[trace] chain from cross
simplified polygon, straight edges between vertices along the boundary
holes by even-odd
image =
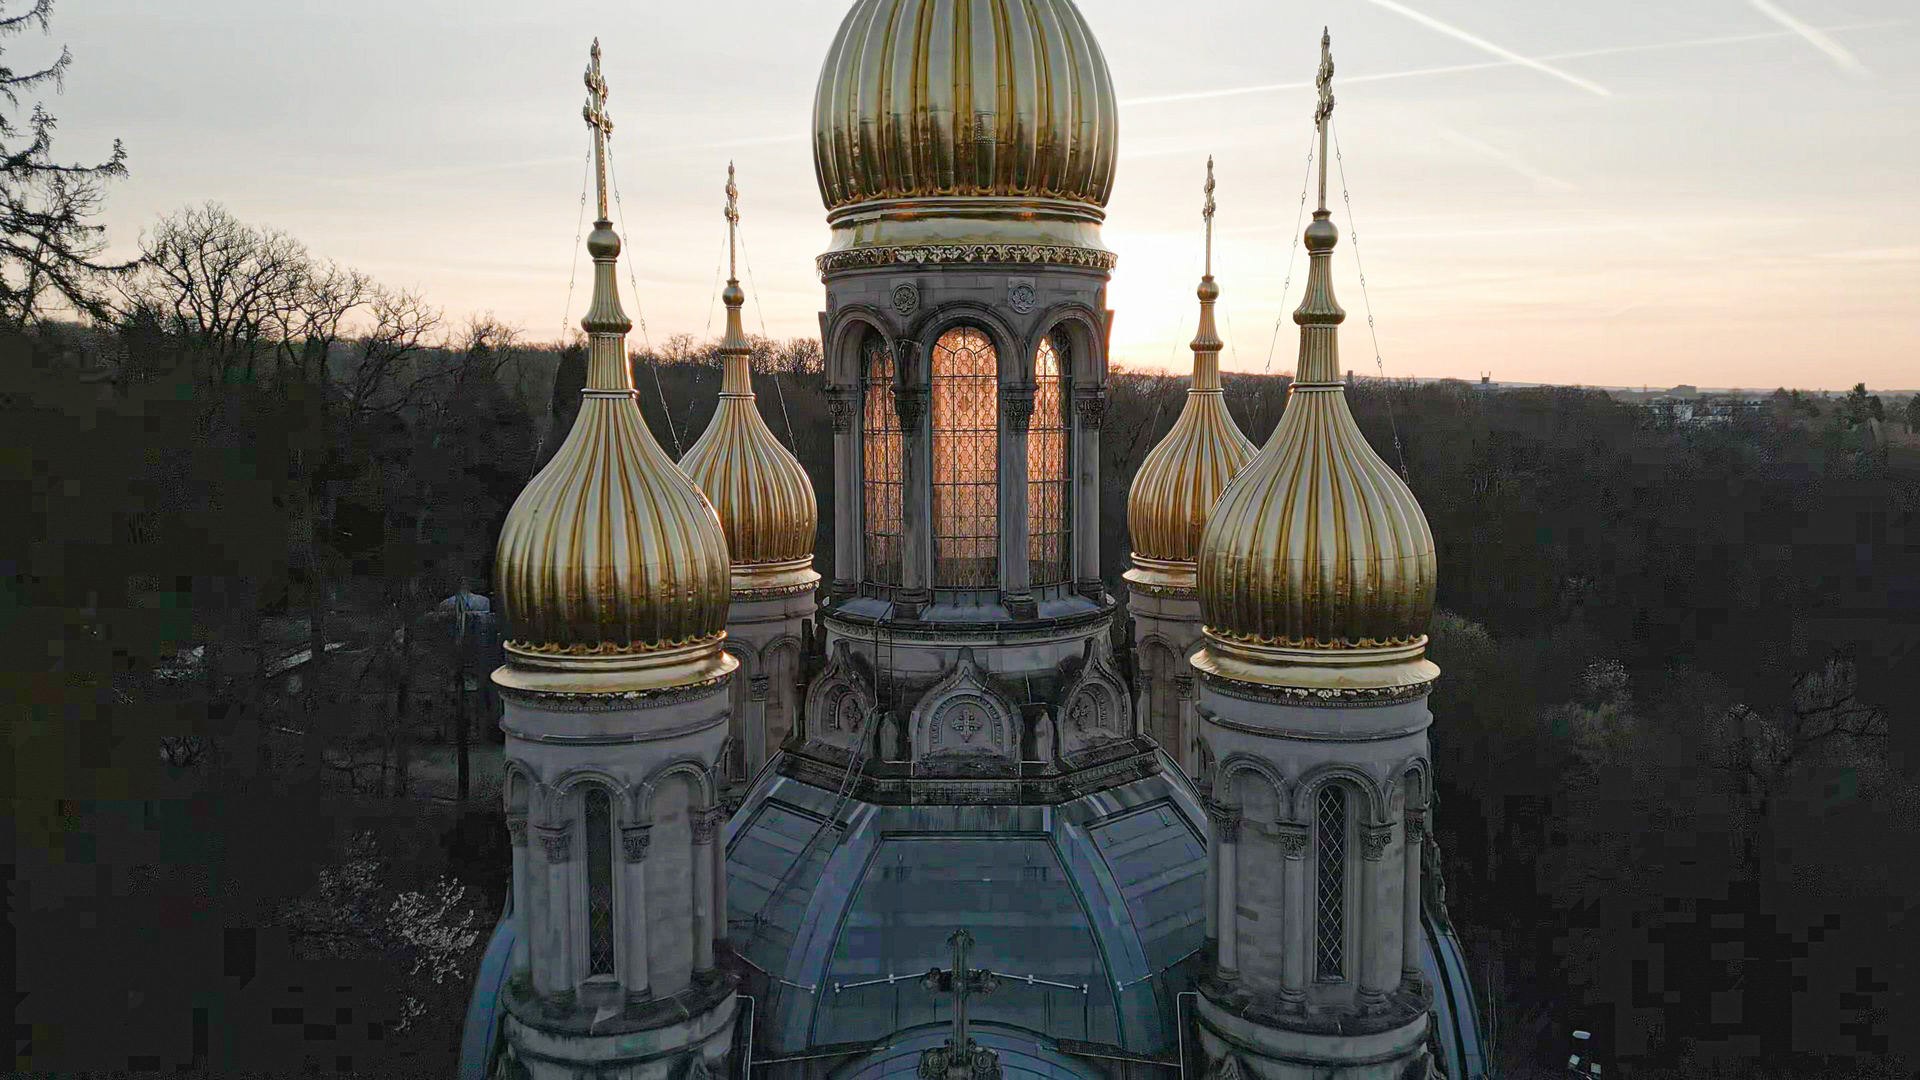
[[[596,37],[590,51],[590,64],[585,73],[584,79],[588,92],[588,98],[583,110],[583,118],[593,131],[596,174],[598,221],[609,220],[607,192],[606,142],[615,126],[605,105],[609,90],[601,72],[601,48]]]
[[[953,950],[952,966],[949,970],[931,969],[924,978],[925,985],[932,993],[951,993],[954,998],[953,1032],[945,1046],[923,1051],[918,1070],[919,1080],[999,1080],[1001,1072],[998,1056],[991,1051],[976,1046],[968,1033],[966,1008],[969,995],[988,995],[998,987],[998,977],[988,969],[967,967],[967,954],[974,942],[970,934],[962,928],[949,937],[948,942]]]

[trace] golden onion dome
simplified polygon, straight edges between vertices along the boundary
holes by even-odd
[[[722,297],[728,314],[722,348],[723,378],[718,408],[705,432],[683,457],[680,468],[708,496],[724,529],[731,562],[731,589],[736,599],[805,591],[817,585],[820,576],[811,568],[819,513],[811,480],[795,456],[779,443],[759,412],[751,381],[751,348],[742,329],[741,310],[745,297],[732,270]],[[738,220],[737,192],[729,165],[727,214],[730,235]]]
[[[813,138],[817,179],[834,231],[834,249],[934,244],[1009,243],[1074,247],[1105,253],[1097,232],[1114,180],[1118,104],[1102,51],[1072,0],[966,0],[957,4],[924,0],[855,0],[831,46],[817,85]]]
[[[497,551],[496,574],[505,607],[508,666],[499,677],[508,685],[584,691],[678,685],[723,674],[735,664],[721,650],[729,601],[729,566],[725,537],[712,505],[657,444],[638,412],[624,336],[631,325],[619,304],[613,271],[621,241],[603,218],[586,241],[595,264],[595,295],[582,325],[589,333],[588,375],[579,414],[563,445],[517,499],[504,524]]]
[[[1195,561],[1209,514],[1224,487],[1256,453],[1256,447],[1239,429],[1225,406],[1218,363],[1223,344],[1217,333],[1213,309],[1221,292],[1211,273],[1211,226],[1214,211],[1212,161],[1210,157],[1205,188],[1206,271],[1197,290],[1200,308],[1198,332],[1192,343],[1193,372],[1185,406],[1167,436],[1151,450],[1136,473],[1129,492],[1128,515],[1133,565],[1124,578],[1145,593],[1190,594],[1196,583]]]
[[[1305,297],[1294,317],[1301,328],[1300,360],[1285,412],[1268,443],[1224,490],[1205,529],[1198,560],[1198,586],[1207,645],[1195,665],[1232,678],[1279,685],[1358,688],[1429,682],[1439,670],[1422,658],[1433,607],[1437,566],[1431,529],[1408,486],[1371,448],[1352,417],[1339,371],[1337,328],[1346,316],[1333,297],[1329,263],[1337,232],[1323,207],[1305,232],[1311,263]]]

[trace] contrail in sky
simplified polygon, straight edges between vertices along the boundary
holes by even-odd
[[[1477,152],[1508,166],[1516,172],[1541,184],[1563,190],[1576,190],[1574,184],[1544,172],[1514,154],[1486,144],[1448,127],[1437,127],[1436,132],[1449,142]]]
[[[1739,44],[1803,36],[1796,31],[1778,30],[1679,41],[1603,47],[1547,54],[1537,59],[1545,61],[1557,61],[1632,53]],[[1126,106],[1163,103],[1310,88],[1312,83],[1299,81],[1188,92],[1129,99],[1119,103]],[[1516,66],[1513,61],[1498,60],[1485,62],[1364,75],[1341,76],[1339,82],[1346,84],[1495,69]],[[1883,20],[1830,27],[1822,33],[1881,28],[1905,24],[1911,20]]]
[[[1868,70],[1855,55],[1825,33],[1799,19],[1769,0],[1749,0],[1755,9],[1801,37],[1830,58],[1846,73],[1864,77],[1869,74]]]
[[[1613,96],[1610,91],[1596,83],[1552,66],[1539,60],[1526,57],[1392,0],[1370,0],[1376,5],[1398,13],[1429,28],[1472,45],[1509,62],[1530,68],[1555,77],[1600,96]],[[1765,0],[1753,0],[1759,4]]]

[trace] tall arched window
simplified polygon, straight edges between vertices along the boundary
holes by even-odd
[[[596,784],[587,787],[584,794],[585,840],[586,847],[588,976],[615,974],[613,873],[612,868],[612,811],[610,795],[606,789]]]
[[[1032,585],[1055,584],[1069,579],[1067,551],[1068,487],[1067,366],[1051,335],[1042,338],[1035,357],[1036,394],[1028,441],[1029,560]]]
[[[944,332],[931,352],[932,498],[935,586],[985,589],[997,583],[998,372],[996,351],[986,335],[973,327],[959,327]]]
[[[903,440],[895,403],[895,363],[889,346],[876,334],[869,333],[863,345],[863,532],[865,579],[881,585],[901,584],[903,491],[902,474]]]
[[[1316,797],[1317,862],[1315,919],[1316,977],[1322,980],[1337,980],[1345,978],[1348,829],[1348,803],[1346,790],[1339,783],[1328,783],[1320,788]]]

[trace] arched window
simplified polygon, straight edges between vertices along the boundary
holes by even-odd
[[[876,334],[869,334],[863,344],[863,531],[865,579],[881,585],[901,584],[903,491],[902,474],[903,440],[895,403],[895,363],[889,346]]]
[[[1036,394],[1028,441],[1029,562],[1031,584],[1042,585],[1066,581],[1070,575],[1067,550],[1068,492],[1067,366],[1051,335],[1042,338],[1035,357]]]
[[[612,809],[610,795],[605,788],[596,784],[586,787],[584,795],[585,839],[586,847],[588,976],[615,974],[613,872],[612,867]]]
[[[958,588],[987,588],[997,584],[998,371],[996,351],[986,335],[973,327],[957,327],[940,335],[931,356],[932,498],[935,586]]]
[[[1346,925],[1348,838],[1348,801],[1346,789],[1338,783],[1328,783],[1320,788],[1316,797],[1317,866],[1316,885],[1317,902],[1315,907],[1316,977],[1322,980],[1343,980],[1346,972]]]

